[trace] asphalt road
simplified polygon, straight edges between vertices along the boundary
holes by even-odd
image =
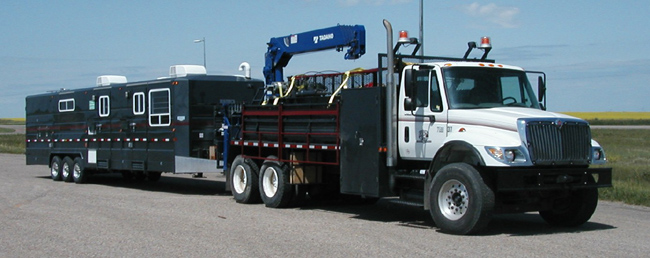
[[[591,221],[581,227],[572,229],[551,227],[541,220],[537,214],[499,215],[494,218],[486,232],[476,236],[453,236],[438,232],[427,212],[414,208],[388,203],[384,199],[373,205],[353,205],[334,201],[308,204],[300,208],[280,209],[269,209],[260,204],[252,205],[237,204],[224,189],[224,177],[207,173],[208,178],[194,179],[186,175],[164,175],[159,182],[144,182],[124,181],[118,174],[91,177],[89,183],[81,185],[51,181],[47,166],[26,166],[23,155],[0,154],[0,257],[357,257],[585,257],[646,257],[650,251],[650,208],[632,206],[602,201]]]

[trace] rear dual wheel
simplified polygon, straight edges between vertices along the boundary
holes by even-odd
[[[260,171],[259,184],[259,192],[260,190],[262,200],[267,207],[278,208],[284,208],[289,206],[294,196],[294,190],[289,182],[289,167],[278,161],[267,161],[264,162]]]
[[[244,158],[239,154],[234,160],[231,166],[229,177],[230,188],[236,202],[249,204],[252,203],[257,203],[261,201],[258,183],[259,167],[250,159]]]

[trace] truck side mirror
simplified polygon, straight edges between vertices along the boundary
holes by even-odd
[[[414,78],[414,73],[412,69],[407,69],[405,70],[404,71],[404,84],[405,92],[406,96],[412,97],[414,92],[415,85]]]
[[[546,89],[545,82],[542,76],[539,76],[538,79],[538,101],[541,102],[545,97]]]
[[[413,111],[415,110],[415,106],[412,100],[413,99],[409,97],[405,97],[404,100],[404,110],[409,111]]]

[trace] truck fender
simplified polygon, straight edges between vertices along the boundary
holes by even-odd
[[[424,186],[424,210],[430,210],[429,190],[436,172],[444,166],[451,163],[466,163],[475,166],[484,166],[485,163],[482,157],[476,148],[472,145],[464,141],[449,141],[440,148],[434,157],[426,174]]]

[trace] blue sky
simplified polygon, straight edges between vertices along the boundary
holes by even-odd
[[[366,26],[367,52],[359,61],[343,60],[344,53],[329,51],[295,56],[285,70],[285,75],[314,71],[331,70],[343,71],[358,67],[371,68],[377,66],[376,53],[385,52],[385,32],[382,21],[387,18],[396,30],[407,30],[416,38],[419,30],[419,0],[287,0],[265,1],[91,1],[1,0],[0,57],[0,117],[24,117],[24,96],[62,88],[74,89],[93,86],[97,76],[108,74],[124,75],[132,82],[167,76],[170,64],[203,64],[203,47],[192,40],[205,37],[208,74],[241,74],[237,67],[245,60],[251,64],[253,77],[263,79],[264,55],[269,38],[333,26],[337,24]],[[424,0],[424,55],[462,57],[468,41],[478,41],[481,36],[491,36],[493,45],[490,57],[498,62],[546,72],[548,77],[548,110],[556,111],[650,111],[647,99],[650,95],[650,39],[650,4],[644,1],[442,1]]]

